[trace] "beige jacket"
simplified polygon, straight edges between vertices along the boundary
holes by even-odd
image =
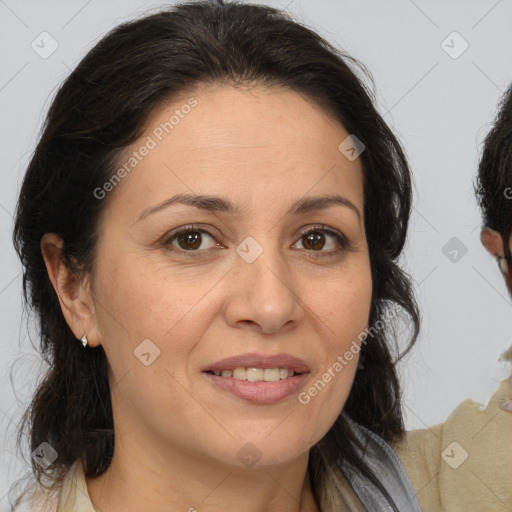
[[[402,442],[394,447],[406,469],[423,512],[496,512],[512,511],[512,377],[502,382],[483,411],[479,404],[466,399],[450,415],[444,423],[429,428],[410,431]]]

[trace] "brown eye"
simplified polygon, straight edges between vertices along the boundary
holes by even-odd
[[[323,226],[319,228],[313,228],[303,232],[300,240],[303,246],[304,250],[308,251],[311,256],[318,257],[324,257],[333,256],[339,253],[345,249],[349,249],[351,245],[348,239],[343,235],[333,231],[326,229]]]
[[[186,251],[190,253],[199,252],[215,247],[220,247],[211,234],[204,230],[190,227],[175,233],[166,240],[165,245],[170,247],[173,251],[175,249],[179,251]],[[208,239],[212,240],[211,241],[208,247]]]
[[[304,247],[308,250],[318,250],[322,249],[325,243],[325,234],[319,231],[315,231],[302,236],[303,242]]]
[[[181,249],[187,250],[198,249],[200,246],[202,241],[202,237],[201,233],[197,232],[185,232],[187,233],[182,233],[177,236],[176,239]]]

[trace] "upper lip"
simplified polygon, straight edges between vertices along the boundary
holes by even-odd
[[[293,370],[297,373],[306,373],[311,371],[305,361],[285,353],[267,356],[254,353],[247,353],[223,359],[216,362],[202,370],[207,371],[217,372],[225,370],[232,370],[236,368],[259,368],[263,369],[276,368],[285,368]]]

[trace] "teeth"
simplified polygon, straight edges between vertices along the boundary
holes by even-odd
[[[212,372],[217,376],[228,377],[232,377],[239,380],[247,380],[251,382],[263,381],[268,382],[276,382],[287,378],[293,376],[295,372],[286,368],[274,368],[266,369],[250,367],[248,368],[236,368],[232,370],[222,370],[222,372],[218,371]]]
[[[263,372],[263,380],[267,382],[275,382],[280,380],[280,376],[279,369],[277,368],[274,368],[270,369],[265,369]]]
[[[241,380],[246,380],[247,373],[245,368],[237,368],[233,370],[233,378]]]
[[[251,382],[262,381],[263,379],[264,374],[264,370],[259,368],[247,368],[246,372],[246,376],[247,380]]]
[[[280,379],[284,379],[288,377],[288,373],[289,373],[288,369],[284,368],[279,368],[279,375]],[[293,376],[293,372],[292,370],[292,374]]]

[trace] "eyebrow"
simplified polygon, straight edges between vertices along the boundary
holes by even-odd
[[[241,211],[240,207],[221,197],[205,195],[185,194],[178,194],[152,207],[149,207],[143,210],[135,222],[139,222],[151,215],[169,207],[175,204],[182,204],[195,207],[204,210],[212,212],[237,214]],[[302,198],[291,205],[285,215],[298,215],[326,209],[333,206],[343,206],[348,208],[354,212],[361,221],[361,215],[359,210],[350,200],[343,196],[336,194],[334,195]]]

